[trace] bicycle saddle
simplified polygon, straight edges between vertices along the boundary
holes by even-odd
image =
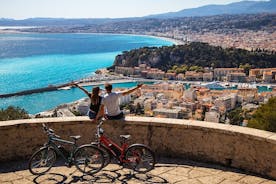
[[[77,140],[82,137],[79,135],[75,135],[77,136],[69,136],[76,141]]]
[[[120,138],[127,139],[128,139],[132,136],[130,135],[120,135]]]

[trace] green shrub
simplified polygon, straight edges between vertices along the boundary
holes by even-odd
[[[273,97],[269,99],[268,103],[261,105],[252,116],[252,120],[251,118],[248,123],[248,127],[260,129],[269,131],[276,132],[276,97]]]
[[[0,109],[0,121],[12,120],[21,119],[26,119],[30,118],[28,114],[28,112],[21,108],[12,106],[10,106],[6,109]]]

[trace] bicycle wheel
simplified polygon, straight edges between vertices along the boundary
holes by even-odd
[[[90,143],[93,145],[97,147],[103,151],[104,163],[103,167],[106,167],[111,161],[111,156],[108,149],[104,146],[98,143]]]
[[[77,169],[86,174],[93,174],[98,172],[103,168],[104,164],[104,158],[102,150],[95,146],[91,145],[85,145],[80,147],[79,147],[76,151],[74,155],[74,159]]]
[[[40,175],[44,174],[49,171],[55,162],[56,160],[56,154],[53,148],[45,147],[35,152],[31,157],[29,161],[28,166],[30,172],[35,175]]]
[[[140,145],[136,144],[138,145],[133,145],[128,148],[125,155],[125,158],[129,167],[135,171],[139,172],[140,173],[145,173],[153,169],[155,164],[155,157],[153,152],[151,149],[144,145]]]

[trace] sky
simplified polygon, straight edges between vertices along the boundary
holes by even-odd
[[[113,18],[134,17],[138,17],[155,14],[179,11],[179,10],[197,7],[210,4],[228,4],[234,2],[238,2],[242,0],[0,0],[0,18],[6,18],[21,19],[39,17],[64,18]]]

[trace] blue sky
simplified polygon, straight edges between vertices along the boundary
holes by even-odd
[[[111,18],[134,17],[138,17],[153,14],[178,11],[184,9],[197,7],[209,4],[226,4],[234,2],[238,2],[242,0],[0,0],[0,18],[8,18],[21,19],[37,17],[69,18]]]

